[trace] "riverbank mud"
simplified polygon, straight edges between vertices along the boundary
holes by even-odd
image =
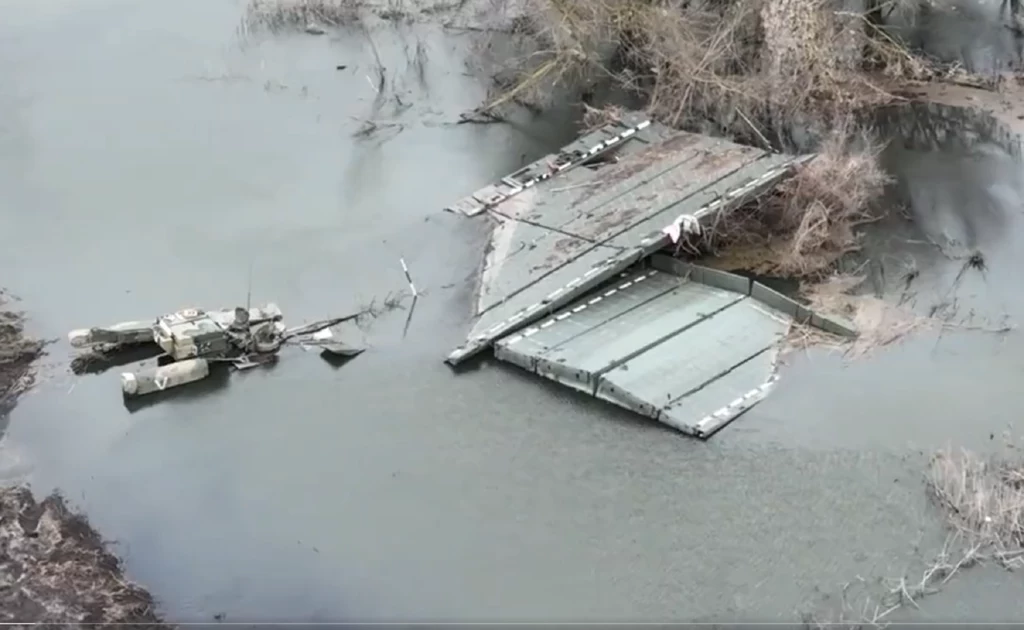
[[[27,487],[0,489],[0,572],[4,585],[0,592],[0,623],[97,624],[130,623],[138,627],[154,627],[161,622],[155,613],[153,598],[146,590],[124,579],[118,559],[105,549],[102,539],[83,517],[72,513],[59,495],[52,495],[38,503]]]
[[[43,348],[43,343],[25,337],[22,316],[16,312],[4,309],[10,303],[11,297],[0,290],[0,420],[4,420],[6,413],[15,403],[18,396],[32,385],[34,378],[32,364],[41,355]]]
[[[61,497],[54,494],[37,503],[27,487],[0,487],[0,623],[94,624],[131,623],[144,628],[161,622],[154,611],[154,601],[149,593],[124,578],[119,560],[105,549],[102,539],[83,517],[71,512]],[[43,352],[44,343],[26,336],[22,314],[3,309],[11,300],[0,291],[0,423],[4,424],[19,395],[31,387],[35,378],[34,364]]]

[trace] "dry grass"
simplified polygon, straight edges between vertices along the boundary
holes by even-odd
[[[626,112],[625,108],[618,106],[608,106],[601,108],[597,108],[584,104],[583,129],[583,135],[604,126],[620,121]]]
[[[33,363],[43,352],[44,344],[25,335],[23,318],[20,313],[9,311],[0,311],[0,419],[13,406],[18,396],[31,386],[34,381]],[[4,294],[0,290],[0,308],[7,301]]]
[[[927,78],[933,70],[875,25],[868,15],[837,11],[835,1],[821,0],[526,0],[532,25],[529,36],[538,46],[509,62],[516,71],[514,81],[500,81],[500,90],[481,110],[491,112],[513,103],[542,107],[562,88],[606,80],[646,97],[650,115],[668,126],[705,129],[709,121],[721,132],[759,146],[777,149],[793,128],[802,127],[821,139],[817,158],[801,167],[794,177],[758,205],[720,217],[699,243],[683,243],[688,253],[733,258],[739,267],[761,274],[815,279],[829,276],[839,258],[860,248],[858,226],[877,218],[875,204],[889,180],[877,159],[883,147],[855,122],[863,109],[895,99],[885,88],[893,77]],[[595,125],[614,117],[616,112],[600,112],[587,107],[585,125]],[[897,6],[884,2],[883,14],[903,7]]]
[[[1017,567],[1023,565],[1024,551],[1024,457],[1011,447],[1006,454],[985,458],[965,450],[955,453],[948,449],[937,454],[931,460],[927,479],[929,492],[938,505],[943,508],[951,526],[962,536],[988,556],[1008,566]]]
[[[892,612],[906,606],[918,607],[921,599],[935,594],[961,571],[979,564],[991,562],[1012,570],[1024,566],[1024,457],[1010,445],[1005,454],[986,458],[965,450],[956,454],[949,448],[934,455],[930,462],[926,480],[929,495],[943,511],[952,530],[943,547],[917,579],[903,578],[885,580],[885,589],[880,597],[869,595],[863,597],[863,606],[850,606],[847,600],[847,586],[843,588],[842,604],[836,620],[809,619],[808,624],[822,627],[840,624],[852,627],[879,626]]]
[[[874,592],[864,580],[844,585],[841,589],[839,607],[826,616],[818,614],[805,616],[805,625],[822,628],[840,625],[852,628],[880,627],[891,613],[906,606],[918,608],[921,600],[937,593],[962,570],[984,563],[994,563],[1011,570],[1024,567],[1024,456],[1009,443],[1005,453],[986,457],[964,450],[957,453],[947,449],[935,454],[930,461],[926,479],[928,494],[944,513],[951,531],[942,548],[918,576],[883,580],[882,592]],[[852,586],[863,586],[858,596],[851,597]]]
[[[244,24],[247,29],[255,30],[261,28],[273,30],[285,28],[304,28],[309,25],[341,26],[357,21],[365,4],[360,0],[251,0],[246,9]]]
[[[436,19],[440,16],[450,16],[461,11],[468,0],[437,1],[425,0],[249,0],[242,26],[246,31],[263,29],[276,30],[288,28],[304,28],[311,25],[322,27],[338,27],[360,23],[366,17],[371,15],[388,22],[408,22],[421,18]]]
[[[744,268],[763,275],[817,279],[828,276],[840,257],[860,249],[860,237],[856,228],[879,217],[876,205],[890,179],[879,163],[880,146],[864,130],[857,130],[846,118],[826,138],[817,157],[798,168],[794,176],[780,185],[773,193],[748,206],[718,217],[715,224],[704,231],[699,244],[691,244],[695,251],[723,258],[718,265]]]
[[[554,84],[610,79],[626,88],[647,95],[651,114],[671,126],[687,126],[697,120],[710,119],[732,128],[773,125],[816,110],[849,112],[863,105],[889,101],[892,97],[861,68],[866,54],[880,67],[878,74],[921,78],[929,74],[927,66],[882,32],[871,28],[864,15],[835,11],[835,3],[821,0],[527,0],[532,35],[539,44],[536,50],[509,62],[517,72],[517,80],[485,107],[499,107],[513,98],[543,103]]]
[[[851,323],[858,332],[856,339],[841,338],[804,326],[795,327],[788,341],[789,350],[810,347],[829,347],[841,351],[848,359],[861,358],[878,349],[898,343],[913,334],[925,330],[941,328],[944,324],[936,318],[920,316],[906,308],[857,291],[865,279],[861,276],[849,275],[834,275],[823,280],[801,284],[800,293],[814,312],[843,319]]]
[[[875,583],[858,576],[856,580],[844,584],[840,587],[837,605],[830,610],[805,613],[803,619],[805,627],[819,629],[842,627],[852,630],[860,630],[867,627],[882,628],[888,626],[888,617],[896,611],[907,606],[918,608],[920,600],[939,592],[941,588],[962,570],[976,565],[987,560],[979,546],[966,543],[959,535],[954,534],[948,537],[942,548],[921,572],[920,577],[911,578],[907,576],[882,579]]]
[[[848,123],[835,129],[826,140],[817,157],[799,168],[794,177],[783,183],[773,198],[778,207],[765,209],[766,214],[777,217],[772,226],[777,234],[782,235],[784,255],[777,263],[777,272],[786,275],[806,276],[829,267],[842,256],[859,248],[859,240],[855,227],[876,219],[875,204],[891,179],[880,166],[878,158],[882,148],[864,132],[853,132]]]

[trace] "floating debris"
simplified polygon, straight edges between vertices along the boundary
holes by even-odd
[[[337,340],[331,328],[326,328],[311,335],[309,339],[302,342],[302,348],[319,348],[323,353],[336,356],[345,357],[353,357],[358,355],[365,351],[365,347],[351,345],[347,343]]]

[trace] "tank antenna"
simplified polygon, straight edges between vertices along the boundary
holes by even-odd
[[[251,302],[252,275],[253,262],[250,260],[248,272],[247,290],[246,314],[250,314]]]

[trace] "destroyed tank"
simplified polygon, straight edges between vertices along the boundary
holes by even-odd
[[[238,347],[238,343],[252,327],[259,325],[270,325],[276,330],[280,325],[282,314],[276,304],[270,303],[264,307],[248,309],[240,308],[206,311],[199,309],[186,309],[158,317],[157,320],[124,322],[110,326],[75,330],[68,334],[70,344],[76,348],[87,348],[108,352],[142,344],[156,343],[165,354],[174,361],[203,357],[222,357],[244,349]]]
[[[361,353],[363,349],[334,340],[329,327],[357,318],[358,314],[324,320],[289,329],[284,326],[280,309],[272,302],[261,308],[241,308],[213,310],[185,309],[147,321],[122,322],[111,326],[74,330],[68,336],[70,344],[74,347],[109,356],[119,351],[146,346],[158,353],[158,366],[121,374],[121,389],[126,397],[142,396],[189,384],[208,377],[215,365],[227,365],[240,370],[266,364],[274,360],[285,342],[290,340],[306,347],[318,347],[326,354],[350,357]]]
[[[188,309],[160,317],[153,327],[154,340],[167,355],[175,361],[211,356],[222,357],[232,350],[232,345],[226,330],[206,312],[196,309]]]

